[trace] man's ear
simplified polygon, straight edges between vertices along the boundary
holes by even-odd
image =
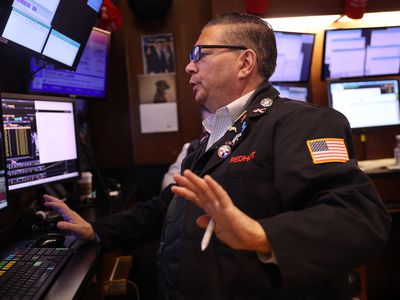
[[[257,56],[254,50],[250,49],[246,49],[240,54],[239,59],[239,70],[238,77],[239,79],[244,78],[252,74],[257,65]]]

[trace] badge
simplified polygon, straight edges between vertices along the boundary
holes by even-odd
[[[273,100],[269,98],[266,98],[262,99],[260,103],[261,105],[261,106],[265,107],[269,107],[273,104]]]
[[[237,134],[231,142],[231,145],[235,144],[239,139],[242,135],[242,132],[241,132]]]
[[[262,114],[266,112],[266,108],[258,108],[253,110],[254,113],[258,113]]]
[[[209,135],[206,131],[205,134],[204,132],[200,138],[200,144],[202,144],[206,141],[209,136]]]
[[[242,133],[247,126],[247,123],[245,122],[242,123],[241,131]]]
[[[221,158],[225,158],[229,156],[231,152],[231,147],[228,145],[223,145],[219,147],[217,152],[219,157]]]
[[[230,131],[234,131],[236,133],[237,132],[237,128],[233,126],[232,126],[227,130]]]
[[[319,139],[307,140],[307,146],[311,155],[314,164],[320,164],[334,162],[347,162],[349,159],[349,157],[346,144],[345,145],[344,139],[338,138],[321,138]]]

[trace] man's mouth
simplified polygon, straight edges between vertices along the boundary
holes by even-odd
[[[193,92],[197,92],[196,91],[198,88],[200,84],[199,82],[190,82],[190,83],[192,86]]]

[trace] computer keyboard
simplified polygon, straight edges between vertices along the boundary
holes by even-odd
[[[67,248],[19,248],[9,254],[0,261],[0,299],[40,299],[50,286],[50,285],[72,254],[72,250]]]

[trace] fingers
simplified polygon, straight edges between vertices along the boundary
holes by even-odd
[[[198,217],[196,221],[197,225],[201,228],[205,228],[207,227],[210,220],[211,219],[210,216],[206,215],[201,215],[203,216]]]
[[[60,200],[55,197],[48,195],[44,195],[43,197],[45,201],[44,204],[45,206],[55,210],[64,220],[57,223],[57,227],[61,230],[68,231],[77,237],[82,239],[91,240],[95,239],[95,234],[91,225],[85,220],[77,213],[69,208],[64,202]]]
[[[205,208],[211,204],[218,206],[218,199],[205,181],[205,180],[195,174],[189,170],[185,170],[182,175],[175,176],[174,178],[180,187],[174,187],[171,191],[179,193],[179,196],[181,196],[188,200],[193,202],[200,207]]]
[[[58,201],[62,202],[62,201],[55,197],[47,194],[44,194],[43,197],[45,201]]]
[[[200,204],[196,194],[195,194],[186,188],[181,187],[177,186],[173,186],[171,189],[172,192],[194,203],[199,206]]]
[[[61,201],[56,198],[52,197],[52,199],[47,197],[44,197],[45,201],[44,204],[45,206],[54,210],[65,220],[68,221],[72,221],[77,214],[68,207],[65,203]]]
[[[173,176],[174,179],[179,186],[183,186],[192,191],[195,191],[196,189],[194,185],[192,183],[187,177],[186,175],[188,170],[186,170],[182,173],[185,175],[177,175]],[[189,172],[191,173],[190,170]]]
[[[65,211],[70,210],[66,204],[62,201],[55,197],[48,195],[43,195],[43,199],[45,200],[44,205],[47,207],[57,210],[57,212],[61,211]]]
[[[214,180],[211,176],[207,175],[204,178],[204,180],[212,191],[216,198],[219,199],[219,202],[223,208],[226,207],[232,203],[232,202],[228,194],[219,183]]]

